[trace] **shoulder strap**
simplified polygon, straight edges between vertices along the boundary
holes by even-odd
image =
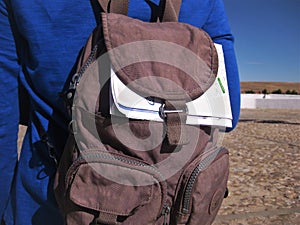
[[[128,11],[129,0],[98,0],[99,3],[103,11],[106,12],[118,13],[120,14],[127,15]],[[178,21],[178,18],[182,0],[160,0],[165,2],[165,7],[162,19],[163,22]]]
[[[127,15],[128,11],[129,0],[98,0],[99,3],[101,7],[104,12],[109,12],[116,13],[120,14]]]
[[[183,0],[166,0],[166,3],[162,22],[178,21],[178,18],[181,5],[182,1]]]

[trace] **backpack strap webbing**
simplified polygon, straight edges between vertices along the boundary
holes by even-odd
[[[189,143],[189,138],[187,135],[186,129],[187,111],[186,105],[185,101],[181,100],[175,101],[177,100],[173,100],[169,101],[165,101],[165,103],[160,109],[160,111],[161,115],[165,122],[166,126],[166,136],[169,144],[172,146],[184,145]]]
[[[178,18],[181,5],[182,1],[183,0],[166,0],[166,3],[163,18],[163,22],[167,22],[178,21]]]
[[[99,3],[104,12],[118,13],[119,14],[127,15],[128,11],[129,0],[98,0]]]
[[[127,15],[128,11],[129,0],[98,0],[99,3],[104,12],[109,12]],[[178,18],[182,0],[164,0],[165,2],[165,6],[163,18],[162,22],[178,21]]]

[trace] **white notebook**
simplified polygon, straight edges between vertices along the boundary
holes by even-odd
[[[214,125],[219,126],[232,127],[232,117],[227,80],[222,45],[218,44],[215,44],[218,53],[219,63],[217,78],[211,87],[200,97],[186,104],[188,114],[186,123],[193,125]],[[111,102],[110,113],[113,115],[122,115],[134,119],[150,120],[159,121],[163,121],[159,114],[159,108],[161,107],[161,103],[156,103],[148,100],[132,91],[122,83],[112,69],[111,74]]]

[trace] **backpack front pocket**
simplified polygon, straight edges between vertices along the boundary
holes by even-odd
[[[223,147],[217,147],[210,151],[206,157],[200,156],[190,164],[184,172],[180,180],[176,195],[176,202],[172,214],[172,219],[174,224],[202,225],[211,224],[213,221],[221,205],[223,199],[227,190],[227,183],[229,172],[229,161],[228,150]]]
[[[139,224],[154,224],[157,218],[161,216],[165,203],[165,196],[166,188],[160,178],[159,174],[154,167],[143,162],[126,156],[96,151],[89,150],[88,153],[83,152],[81,156],[72,164],[67,173],[65,182],[66,182],[67,191],[66,195],[75,206],[71,211],[67,213],[66,224],[134,224],[138,221]]]

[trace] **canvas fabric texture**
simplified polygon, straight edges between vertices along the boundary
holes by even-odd
[[[227,192],[227,183],[229,171],[229,159],[228,150],[218,144],[221,127],[186,125],[185,103],[200,96],[212,85],[216,77],[218,68],[218,56],[211,38],[201,29],[175,21],[177,16],[171,16],[171,21],[155,22],[150,23],[131,18],[121,14],[103,12],[101,16],[101,24],[94,29],[85,46],[78,61],[77,71],[70,81],[70,86],[65,94],[67,103],[72,119],[70,125],[70,135],[60,160],[54,184],[54,190],[58,204],[64,216],[66,224],[181,224],[198,225],[212,223]],[[141,95],[162,104],[161,113],[164,122],[132,119],[120,116],[110,115],[109,79],[111,66],[122,82]],[[164,51],[167,45],[182,47],[198,58],[201,62],[186,60],[186,54],[174,54]],[[158,57],[165,54],[170,56],[176,60],[166,63]],[[184,66],[179,68],[175,64],[183,61]],[[109,7],[100,0],[101,7]],[[166,6],[173,3],[166,0]],[[127,8],[123,6],[122,11]]]

